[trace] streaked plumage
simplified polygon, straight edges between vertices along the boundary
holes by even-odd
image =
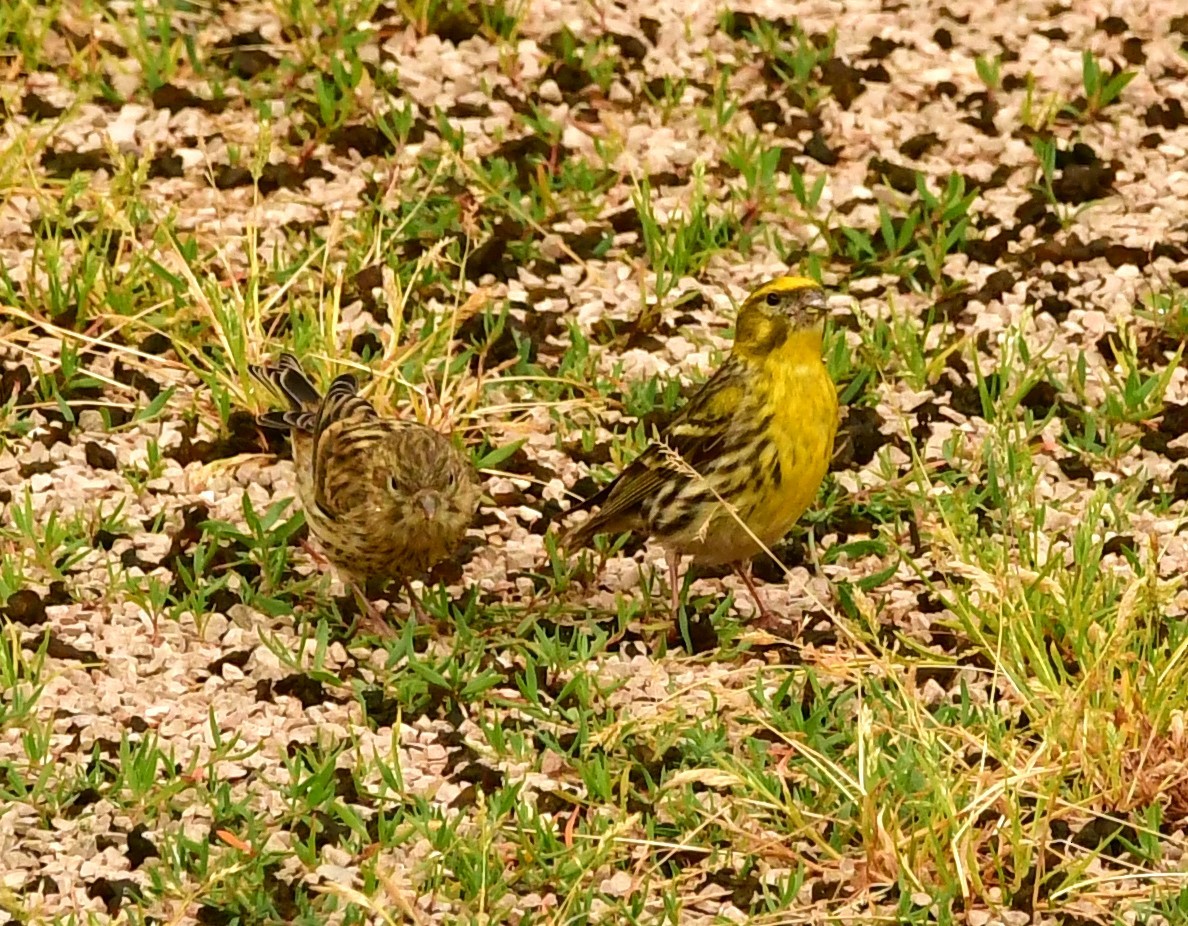
[[[769,547],[784,536],[815,497],[830,463],[838,416],[837,393],[821,359],[825,298],[820,286],[809,279],[789,276],[771,280],[755,290],[738,310],[734,348],[720,369],[698,390],[667,428],[611,483],[572,511],[600,506],[596,514],[570,531],[563,541],[568,545],[586,545],[599,533],[632,531],[652,536],[668,550],[673,579],[677,556],[690,554],[696,564],[744,564],[762,549],[756,539]],[[748,571],[738,570],[754,593]],[[756,593],[756,603],[766,616],[766,609]]]
[[[457,549],[476,512],[480,496],[479,480],[473,466],[448,438],[420,423],[381,417],[371,403],[357,394],[356,382],[349,373],[335,378],[323,397],[306,376],[297,358],[286,352],[274,365],[250,367],[253,376],[290,404],[289,410],[266,413],[257,419],[262,426],[289,431],[292,439],[297,491],[310,530],[332,563],[365,583],[394,580],[402,583],[429,570]]]

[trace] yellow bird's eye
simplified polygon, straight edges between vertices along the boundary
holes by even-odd
[[[780,304],[780,298],[778,294],[774,293],[769,293],[766,297],[766,302],[768,306],[775,307]]]

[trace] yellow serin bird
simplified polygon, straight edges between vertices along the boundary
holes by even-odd
[[[309,529],[333,563],[352,577],[363,581],[369,595],[378,591],[376,585],[396,581],[408,591],[415,611],[424,618],[424,612],[408,584],[410,578],[422,576],[457,549],[477,510],[480,494],[479,479],[470,461],[443,435],[420,423],[381,417],[371,403],[358,395],[355,379],[348,373],[335,378],[323,397],[306,376],[297,358],[286,352],[274,365],[250,367],[252,375],[290,405],[290,409],[258,416],[260,425],[291,433],[297,490]]]
[[[691,555],[695,563],[709,565],[731,564],[750,589],[763,620],[772,618],[750,577],[749,562],[755,554],[782,538],[814,499],[830,463],[838,418],[837,392],[822,361],[822,327],[826,309],[825,293],[817,283],[804,277],[786,276],[767,281],[748,297],[738,311],[734,345],[726,362],[694,395],[668,426],[613,482],[569,512],[600,506],[598,512],[563,537],[566,546],[587,545],[597,533],[630,531],[653,536],[666,549],[674,615],[678,614],[677,566],[681,555]]]

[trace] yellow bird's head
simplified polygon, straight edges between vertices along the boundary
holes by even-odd
[[[826,295],[819,284],[809,278],[794,276],[782,276],[766,282],[751,293],[738,311],[734,352],[745,357],[761,359],[785,344],[794,333],[804,333],[812,343],[809,347],[819,352],[822,323],[827,312]]]

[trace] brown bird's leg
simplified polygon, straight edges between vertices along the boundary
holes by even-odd
[[[361,624],[367,626],[378,636],[382,638],[392,638],[394,633],[391,627],[384,618],[384,614],[374,605],[367,590],[351,577],[341,573],[348,586],[354,593],[361,609]],[[301,546],[320,568],[324,569],[330,565],[328,559],[308,540],[301,540]]]
[[[411,583],[408,579],[404,578],[400,580],[400,584],[407,594],[409,598],[413,612],[418,621],[424,624],[431,624],[435,622],[425,609],[412,587]]]
[[[307,538],[299,543],[305,551],[315,562],[320,568],[324,568],[328,565],[328,561]]]
[[[386,620],[384,614],[372,601],[366,590],[351,578],[350,585],[362,606],[361,624],[368,626],[377,636],[389,640],[395,636],[394,630]]]
[[[778,625],[779,621],[767,607],[754,582],[751,572],[751,564],[749,560],[744,563],[733,563],[733,569],[746,585],[757,607],[759,615],[759,621],[755,624],[763,629],[771,629]]]

